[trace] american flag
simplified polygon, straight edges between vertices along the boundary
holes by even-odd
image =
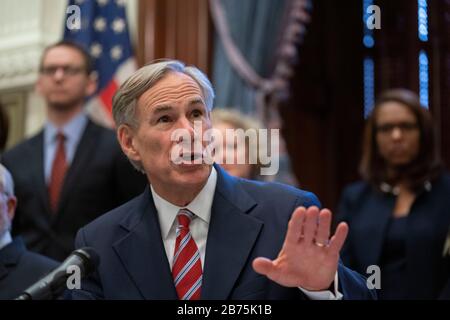
[[[109,127],[114,125],[111,112],[112,106],[112,98],[117,89],[136,69],[136,65],[131,46],[125,11],[125,0],[70,0],[67,8],[67,20],[75,12],[69,9],[75,8],[79,13],[80,23],[77,28],[70,27],[65,22],[64,39],[76,42],[84,47],[90,53],[94,60],[94,65],[95,69],[98,74],[98,85],[97,92],[89,100],[87,104],[87,109],[94,119]]]

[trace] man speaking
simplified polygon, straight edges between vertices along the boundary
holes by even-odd
[[[174,139],[175,130],[187,131],[193,142],[199,139],[193,123],[200,121],[203,132],[211,127],[210,113],[213,105],[214,93],[210,82],[202,72],[194,67],[187,67],[179,61],[167,60],[147,65],[137,71],[119,89],[113,100],[113,113],[117,128],[117,135],[122,149],[135,167],[146,174],[149,186],[143,194],[97,219],[80,230],[76,239],[76,247],[93,247],[100,256],[100,266],[95,273],[82,282],[82,289],[71,292],[74,299],[322,299],[373,299],[373,293],[367,289],[363,277],[340,264],[339,253],[349,229],[345,223],[339,225],[334,235],[330,237],[331,212],[327,209],[319,210],[319,200],[311,193],[280,184],[262,183],[231,177],[216,164],[200,161],[206,152],[185,147],[186,139]],[[172,159],[174,147],[180,150],[181,163]]]

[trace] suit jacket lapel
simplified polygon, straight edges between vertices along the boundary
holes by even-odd
[[[365,226],[362,230],[365,230],[364,234],[359,234],[356,244],[357,256],[366,258],[366,261],[361,261],[362,265],[378,264],[383,248],[383,244],[388,223],[393,211],[395,200],[394,196],[382,194],[377,192],[370,196],[367,201],[367,206],[368,210],[364,212],[364,216],[357,222]]]
[[[26,250],[25,246],[21,237],[16,237],[13,242],[9,244],[5,247],[0,250],[0,280],[8,275],[10,269],[17,265],[22,255]]]
[[[89,119],[88,122],[77,147],[72,163],[68,170],[66,175],[61,193],[61,198],[59,203],[58,212],[63,214],[64,210],[63,209],[68,199],[69,194],[76,182],[77,179],[83,179],[82,170],[88,165],[90,157],[92,157],[92,153],[95,148],[98,138],[99,128]],[[58,214],[54,217],[59,219],[61,215]]]
[[[30,141],[30,159],[34,159],[30,164],[32,174],[33,178],[33,182],[36,187],[37,193],[41,201],[44,212],[36,208],[36,214],[31,215],[34,220],[39,215],[43,216],[45,221],[49,224],[51,213],[49,202],[47,186],[45,181],[44,172],[44,145],[43,130],[37,136]]]
[[[218,173],[218,179],[213,204],[207,242],[203,275],[202,292],[202,299],[227,299],[241,271],[247,262],[250,253],[263,225],[263,222],[247,214],[257,203],[240,186],[235,178],[231,177],[227,174],[219,167],[215,166]]]
[[[130,277],[142,295],[146,299],[178,299],[173,281],[170,268],[165,251],[163,243],[156,210],[151,196],[150,189],[147,187],[142,197],[139,207],[134,210],[130,214],[121,224],[123,228],[129,231],[127,235],[116,242],[113,247],[117,254],[120,258]]]

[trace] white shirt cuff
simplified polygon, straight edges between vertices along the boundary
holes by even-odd
[[[329,290],[319,291],[311,291],[304,289],[300,287],[299,288],[309,299],[314,300],[342,300],[343,296],[343,294],[342,293],[338,291],[338,274],[336,270],[336,272],[334,282],[334,294],[333,292]]]

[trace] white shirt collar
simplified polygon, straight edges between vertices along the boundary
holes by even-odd
[[[85,127],[86,127],[88,120],[87,114],[83,111],[82,111],[67,123],[61,128],[56,127],[52,122],[48,121],[45,125],[44,133],[44,137],[46,145],[50,144],[56,141],[56,136],[58,132],[62,131],[67,140],[68,141],[72,141],[76,142],[80,139]]]
[[[6,231],[0,239],[0,250],[2,249],[12,242],[12,238],[11,235],[9,231]]]
[[[178,213],[181,208],[186,208],[193,212],[200,219],[209,224],[212,206],[217,180],[217,173],[213,165],[207,182],[201,191],[196,196],[191,203],[184,207],[177,206],[165,200],[156,193],[151,184],[150,186],[153,199],[157,212],[163,239],[166,239],[174,223]]]

